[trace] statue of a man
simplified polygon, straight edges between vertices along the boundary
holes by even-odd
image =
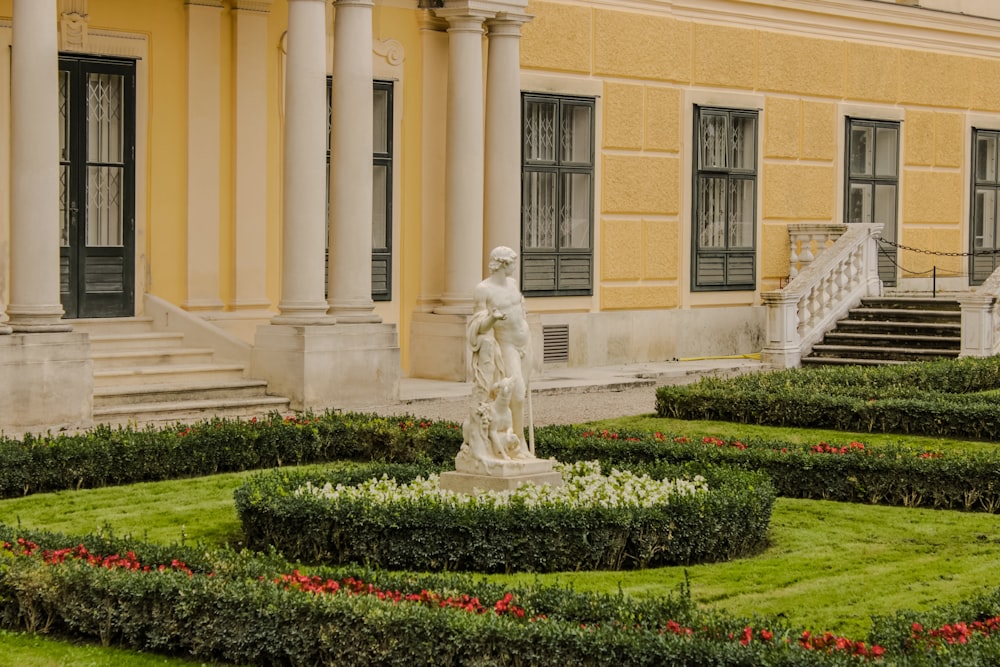
[[[531,369],[530,337],[523,297],[512,274],[516,268],[517,253],[508,247],[500,246],[491,251],[488,268],[491,273],[473,289],[473,315],[468,324],[467,335],[470,348],[473,374],[473,405],[478,406],[485,402],[495,405],[493,419],[506,420],[508,395],[510,427],[505,432],[515,434],[519,444],[512,448],[510,437],[493,436],[493,459],[532,458],[524,436],[524,407],[527,391],[526,375]]]

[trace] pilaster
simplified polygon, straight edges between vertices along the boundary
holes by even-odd
[[[221,22],[223,5],[221,0],[187,0],[185,4],[187,36],[187,294],[184,305],[189,310],[222,310],[224,305],[220,298],[220,260],[221,120]]]
[[[269,162],[267,147],[268,102],[267,95],[268,87],[267,74],[268,22],[271,0],[234,0],[232,10],[232,24],[235,42],[234,176],[235,186],[234,211],[235,233],[235,296],[232,304],[233,310],[264,310],[270,306],[266,293],[267,259],[267,170]]]
[[[445,226],[445,161],[448,77],[448,48],[447,21],[435,17],[430,10],[420,10],[417,17],[422,49],[422,82],[420,131],[422,148],[420,176],[421,182],[421,282],[416,308],[417,312],[430,312],[441,305],[445,260],[444,252]]]

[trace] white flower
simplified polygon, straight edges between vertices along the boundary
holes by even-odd
[[[299,497],[306,495],[330,501],[341,499],[364,500],[380,504],[417,502],[455,506],[463,504],[487,507],[498,507],[516,504],[531,508],[546,507],[567,507],[571,508],[600,507],[614,508],[629,507],[649,508],[669,504],[672,497],[691,496],[709,490],[705,478],[699,475],[691,479],[654,480],[647,475],[638,476],[632,473],[615,469],[607,476],[600,475],[600,464],[594,460],[558,466],[564,482],[562,487],[526,484],[509,491],[485,491],[473,496],[440,489],[438,475],[416,479],[408,484],[401,485],[384,474],[381,478],[368,480],[355,486],[325,484],[319,487],[307,482],[293,493]]]

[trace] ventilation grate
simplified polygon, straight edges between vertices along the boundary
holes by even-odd
[[[559,325],[543,325],[542,329],[543,337],[543,363],[564,363],[569,361],[569,327],[566,323]]]

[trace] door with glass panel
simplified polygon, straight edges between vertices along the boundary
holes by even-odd
[[[66,318],[121,317],[134,315],[134,206],[135,62],[130,60],[63,56],[59,63],[61,298]]]
[[[899,123],[849,118],[847,132],[847,180],[845,208],[845,217],[847,223],[883,223],[882,236],[879,242],[878,263],[879,276],[885,286],[895,286],[897,282],[897,250],[894,244],[897,240],[897,207],[899,187]]]
[[[998,202],[1000,192],[1000,171],[998,171],[998,150],[1000,150],[1000,131],[975,129],[973,136],[973,172],[971,217],[969,275],[971,285],[981,285],[997,269],[1000,250],[998,239]]]

